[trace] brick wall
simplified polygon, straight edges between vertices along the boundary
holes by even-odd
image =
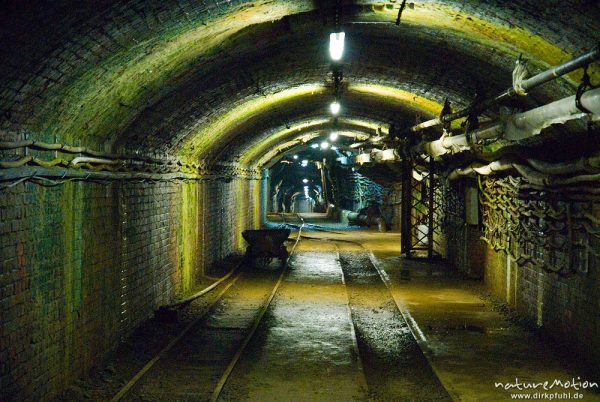
[[[589,271],[587,275],[580,274],[565,276],[547,272],[539,268],[528,266],[520,266],[512,258],[489,249],[484,264],[486,285],[494,296],[510,305],[559,343],[564,351],[572,353],[589,362],[596,373],[600,372],[600,318],[600,276],[598,260],[593,257],[590,261]],[[600,246],[595,240],[594,249]]]
[[[45,187],[24,182],[0,193],[0,383],[3,400],[48,400],[65,388],[70,382],[101,361],[103,357],[157,308],[192,288],[195,280],[208,267],[230,254],[240,252],[243,247],[239,232],[254,225],[254,202],[251,195],[260,182],[237,179],[231,181],[124,183],[97,184],[85,182],[70,182],[58,187]]]
[[[469,226],[461,232],[461,225],[448,225],[446,235],[453,247],[448,249],[446,257],[461,270],[468,274],[478,267],[483,270],[485,284],[495,298],[510,305],[533,325],[559,343],[564,351],[575,355],[580,359],[588,362],[593,371],[600,372],[600,311],[600,268],[598,259],[590,252],[584,253],[584,257],[574,259],[570,267],[570,272],[561,274],[549,272],[538,266],[517,261],[503,252],[495,252],[489,247],[482,248],[480,237],[485,234],[475,226]],[[542,249],[538,248],[533,253],[539,258],[546,260],[552,256],[565,252],[564,248],[558,249],[549,245]],[[518,255],[533,252],[512,241],[511,249]],[[597,238],[590,236],[590,250],[597,250],[600,245]],[[466,256],[455,250],[465,247],[468,251]],[[461,186],[455,186],[454,191],[461,191]],[[593,215],[598,216],[596,209]]]

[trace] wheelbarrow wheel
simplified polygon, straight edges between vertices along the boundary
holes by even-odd
[[[264,268],[268,267],[271,263],[273,259],[273,257],[257,257],[256,259],[255,257],[254,263],[255,267],[260,268]]]
[[[278,258],[279,258],[282,264],[285,264],[286,261],[289,256],[289,254],[285,246],[282,246],[280,250]]]

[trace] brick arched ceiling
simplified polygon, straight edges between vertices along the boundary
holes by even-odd
[[[13,140],[23,136],[44,141],[58,141],[115,151],[132,150],[145,153],[177,155],[185,159],[254,163],[279,144],[327,127],[328,105],[332,97],[327,50],[327,37],[332,28],[332,1],[273,0],[229,1],[178,0],[174,1],[64,1],[51,2],[28,2],[5,10],[0,42],[5,56],[0,61],[0,128],[4,129],[3,139]],[[409,125],[417,116],[428,117],[438,113],[445,98],[462,107],[472,101],[477,85],[490,96],[510,86],[514,59],[522,53],[536,71],[565,61],[598,45],[600,9],[596,1],[511,1],[440,0],[408,2],[399,27],[394,24],[401,1],[343,1],[342,23],[347,36],[344,68],[343,119],[354,121],[349,129],[368,132],[378,125],[386,127],[391,121]],[[545,86],[514,102],[511,106],[528,107],[571,94],[581,75],[579,71]],[[594,67],[592,79],[597,80],[598,72]]]

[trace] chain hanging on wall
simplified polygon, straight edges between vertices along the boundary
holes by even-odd
[[[594,202],[571,199],[563,194],[554,194],[548,191],[527,189],[525,181],[521,178],[509,177],[501,179],[486,179],[480,182],[481,187],[480,200],[483,210],[484,241],[493,249],[508,255],[521,266],[531,266],[564,275],[578,272],[587,273],[590,256],[600,257],[590,244],[593,237],[600,237],[600,230],[597,226],[600,221],[594,214]]]

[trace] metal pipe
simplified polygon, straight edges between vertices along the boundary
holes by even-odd
[[[75,157],[74,159],[70,161],[70,165],[73,166],[83,163],[105,164],[106,165],[115,165],[121,163],[121,161],[117,160],[112,160],[99,158],[89,157]]]
[[[231,176],[222,174],[204,174],[170,173],[125,172],[111,172],[101,171],[101,172],[86,170],[68,168],[23,166],[23,167],[0,170],[0,182],[13,181],[25,178],[40,178],[61,179],[104,180],[154,180],[158,181],[181,180],[195,180],[199,181],[214,180],[219,180],[231,178]],[[260,180],[252,176],[236,176],[236,178],[246,178],[252,180]]]
[[[517,140],[539,134],[545,128],[553,124],[562,124],[570,120],[586,116],[576,105],[576,96],[570,96],[543,106],[536,108],[526,112],[515,114],[508,119],[503,137],[510,140]],[[600,88],[584,92],[581,98],[581,104],[592,113],[596,115],[600,115]]]
[[[539,134],[545,128],[553,124],[560,124],[586,115],[577,108],[574,95],[537,108],[510,116],[503,121],[473,132],[450,137],[443,136],[437,140],[419,144],[413,149],[417,153],[426,153],[435,158],[446,154],[469,150],[471,146],[479,141],[493,139],[501,137],[510,140],[518,140]],[[586,92],[581,97],[582,105],[596,115],[600,116],[600,87]]]
[[[533,166],[517,163],[503,159],[495,161],[485,165],[475,162],[463,168],[458,168],[449,173],[448,180],[454,180],[464,176],[486,175],[491,175],[498,172],[514,169],[529,182],[530,185],[537,186],[541,186],[541,188],[577,185],[583,183],[600,181],[600,173],[581,174],[569,177],[563,177],[553,176],[556,174],[562,174],[575,173],[579,171],[585,171],[590,162],[596,163],[599,157],[595,156],[571,162],[558,163],[554,164],[535,160],[527,160],[527,162]]]
[[[510,161],[506,160],[498,160],[485,165],[475,162],[463,168],[458,168],[453,170],[448,176],[448,180],[454,180],[459,178],[463,176],[469,176],[482,175],[486,176],[498,172],[509,170],[515,168],[515,164]]]
[[[79,147],[71,146],[61,143],[47,143],[30,140],[24,140],[20,141],[0,141],[0,150],[8,150],[24,148],[32,148],[37,150],[56,151],[67,153],[74,153],[85,154],[96,157],[111,159],[127,159],[135,161],[146,162],[161,164],[182,164],[182,162],[172,157],[168,156],[162,159],[140,155],[122,154],[117,154],[93,150],[85,147]],[[13,136],[19,136],[21,133],[13,131],[0,130],[0,133],[8,137]],[[190,166],[197,167],[193,162]]]
[[[542,173],[550,175],[561,175],[570,174],[578,172],[587,172],[598,173],[598,168],[594,168],[590,162],[592,158],[581,158],[574,161],[566,162],[552,163],[531,158],[526,161],[531,166]],[[597,160],[597,157],[593,159]]]
[[[587,65],[600,59],[600,43],[596,48],[578,57],[524,80],[521,84],[522,89],[526,91],[534,88]],[[513,86],[503,92],[494,97],[485,100],[475,105],[465,108],[453,113],[445,115],[440,118],[431,119],[411,127],[408,131],[415,132],[420,131],[426,128],[450,122],[457,119],[468,116],[474,113],[479,113],[502,101],[517,94]]]

